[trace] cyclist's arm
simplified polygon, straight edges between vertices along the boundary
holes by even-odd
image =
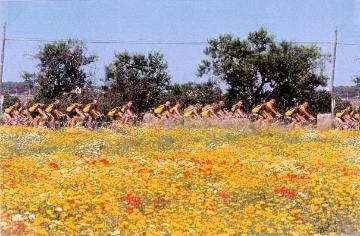
[[[213,111],[215,110],[210,109],[209,111],[215,118],[219,119],[220,117]]]
[[[175,107],[174,112],[176,115],[176,116],[181,117],[182,116],[177,108],[176,109]]]
[[[85,117],[85,116],[84,112],[79,109],[80,108],[76,108],[74,109],[76,113],[84,119]]]
[[[316,119],[307,111],[305,110],[301,111],[305,114],[304,115],[310,119]]]
[[[43,117],[48,118],[48,115],[40,108],[38,108],[38,111]]]
[[[281,116],[281,114],[272,107],[269,107],[270,111],[272,112],[277,116]]]

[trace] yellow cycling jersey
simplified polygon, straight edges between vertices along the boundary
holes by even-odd
[[[72,112],[77,106],[77,104],[75,103],[73,104],[72,104],[66,108],[67,113],[68,112]]]
[[[202,112],[201,111],[201,116],[204,117],[210,117],[211,113],[211,111],[214,112],[214,107],[212,106],[208,106],[204,107],[204,108]]]
[[[107,113],[108,116],[113,117],[114,117],[117,112],[119,111],[119,107],[116,107],[112,109]]]
[[[264,106],[264,109],[268,110],[266,111],[268,112],[272,112],[272,109],[274,109],[271,103],[270,102],[266,102]]]
[[[39,103],[35,103],[35,104],[31,106],[28,110],[30,111],[28,112],[34,112],[39,108],[40,104]]]
[[[167,107],[165,105],[162,105],[158,106],[156,109],[155,107],[154,113],[157,114],[161,114],[167,110]]]
[[[298,110],[300,114],[306,114],[308,112],[306,108],[302,105],[300,105]]]
[[[91,111],[92,109],[93,108],[91,103],[89,104],[88,104],[83,108],[83,112],[87,113]]]
[[[10,113],[14,111],[15,110],[15,106],[13,106],[15,105],[11,106],[5,109],[4,112],[9,114]]]
[[[125,113],[127,109],[127,107],[128,106],[124,105],[120,108],[120,112],[123,113]]]
[[[251,110],[252,113],[257,113],[261,112],[264,108],[264,104],[259,104],[261,105],[258,105]]]
[[[195,115],[195,111],[198,109],[194,106],[191,106],[187,107],[184,111],[184,117],[193,117]]]
[[[48,106],[47,107],[45,110],[45,112],[50,113],[54,110],[55,106],[54,104],[51,104]]]
[[[341,118],[345,116],[346,117],[350,115],[349,110],[348,112],[345,108],[345,110],[343,110],[339,112],[336,113],[336,117]]]
[[[285,112],[285,116],[286,116],[290,117],[294,115],[298,112],[298,108],[297,107],[293,107],[295,108],[292,108]]]
[[[236,104],[232,106],[231,109],[232,112],[234,112],[240,107]]]

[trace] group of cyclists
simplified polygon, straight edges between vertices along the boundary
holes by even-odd
[[[43,126],[51,128],[70,126],[75,127],[81,126],[90,128],[99,123],[105,123],[114,126],[118,124],[134,124],[144,115],[135,113],[133,102],[129,101],[121,106],[114,107],[105,114],[100,111],[98,107],[98,100],[95,99],[91,102],[87,104],[77,103],[72,103],[62,110],[63,104],[58,98],[52,104],[36,103],[27,107],[18,102],[4,110],[5,123],[9,125],[28,125],[36,127]],[[272,98],[268,100],[263,100],[259,104],[249,111],[245,108],[245,100],[239,100],[228,109],[223,101],[216,102],[204,105],[199,102],[193,105],[184,107],[180,101],[173,103],[168,101],[151,110],[152,116],[159,120],[166,120],[175,121],[181,119],[215,119],[219,120],[232,119],[249,119],[253,122],[260,125],[281,123],[290,127],[305,126],[316,123],[316,119],[309,111],[309,103],[306,101],[302,102],[294,101],[293,107],[288,109],[283,116],[276,108],[276,100]],[[336,117],[339,129],[358,129],[359,125],[359,117],[360,111],[359,107],[353,108],[349,106],[342,111],[337,113]]]

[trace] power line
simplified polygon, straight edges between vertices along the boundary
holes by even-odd
[[[204,41],[149,41],[129,40],[80,40],[85,43],[92,44],[151,44],[155,44],[176,45],[205,45],[208,43]],[[6,38],[7,41],[13,41],[34,42],[65,42],[69,40],[67,39],[40,39],[20,38]]]
[[[157,41],[135,40],[80,40],[85,43],[92,44],[133,44],[156,45],[206,45],[209,43],[206,41]],[[6,38],[7,41],[11,41],[32,42],[42,42],[46,43],[47,42],[51,43],[58,42],[65,42],[69,39],[50,39],[28,38]],[[291,41],[292,43],[299,44],[305,44],[326,45],[333,45],[333,42],[327,41]],[[356,42],[338,42],[337,45],[348,46],[360,46],[360,43]],[[276,41],[279,43],[282,41]]]

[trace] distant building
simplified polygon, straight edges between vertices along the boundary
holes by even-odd
[[[350,98],[352,99],[348,99],[346,100],[350,101],[351,105],[354,106],[360,106],[360,98]]]
[[[10,94],[11,96],[18,97],[20,100],[22,104],[27,103],[33,99],[33,95],[29,95],[19,94],[18,95],[14,94]]]

